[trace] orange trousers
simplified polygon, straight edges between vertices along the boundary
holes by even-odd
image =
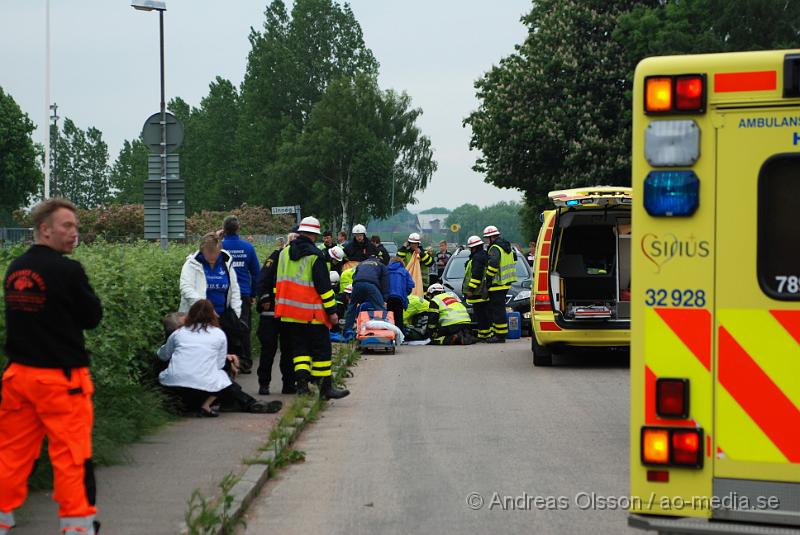
[[[54,470],[54,500],[59,503],[59,517],[87,517],[95,514],[95,483],[92,462],[91,434],[93,423],[92,393],[94,389],[88,368],[74,368],[69,375],[60,369],[30,367],[14,363],[3,373],[0,406],[0,511],[8,513],[21,506],[27,495],[27,481],[41,450],[43,438],[47,434],[49,454]]]

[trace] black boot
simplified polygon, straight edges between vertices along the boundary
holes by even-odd
[[[308,379],[304,377],[298,377],[296,380],[296,395],[307,395],[311,393],[308,384]]]
[[[337,389],[333,386],[332,382],[332,378],[329,376],[324,378],[321,383],[320,392],[321,397],[327,400],[332,399],[338,399],[346,397],[350,394],[349,390],[345,389]]]

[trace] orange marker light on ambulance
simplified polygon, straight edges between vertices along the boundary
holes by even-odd
[[[672,78],[668,77],[651,77],[646,80],[645,103],[646,112],[655,113],[672,111]]]
[[[669,464],[669,431],[665,429],[648,429],[646,428],[642,430],[642,459],[645,464]]]

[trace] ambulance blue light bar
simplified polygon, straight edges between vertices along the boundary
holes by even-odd
[[[699,206],[699,179],[693,171],[651,171],[644,180],[644,206],[649,215],[657,217],[682,217],[691,216]]]

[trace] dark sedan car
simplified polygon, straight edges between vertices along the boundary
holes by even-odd
[[[516,270],[517,280],[507,292],[506,303],[507,310],[519,311],[522,321],[521,328],[524,336],[530,334],[531,330],[530,297],[530,291],[532,283],[532,272],[525,255],[517,251],[517,263]],[[445,267],[441,282],[447,288],[455,292],[463,299],[462,285],[469,254],[469,250],[460,250],[453,254]],[[468,308],[471,314],[471,308],[468,304]]]

